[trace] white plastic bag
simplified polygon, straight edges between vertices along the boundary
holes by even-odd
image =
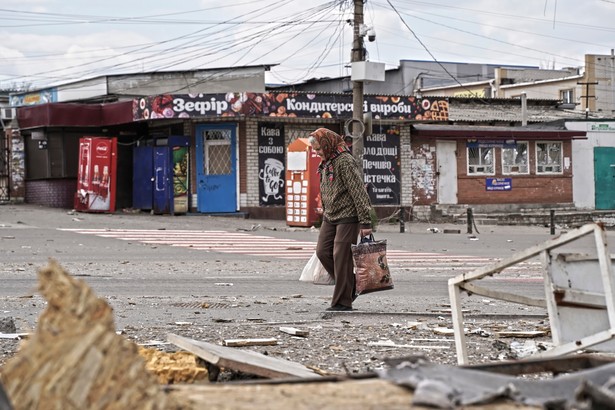
[[[305,266],[299,279],[300,281],[307,282],[312,282],[313,284],[326,285],[333,285],[336,283],[333,279],[328,273],[316,255],[316,253],[314,253]]]

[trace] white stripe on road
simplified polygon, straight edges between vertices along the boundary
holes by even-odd
[[[201,251],[248,255],[291,260],[307,260],[314,253],[316,242],[281,239],[267,236],[244,233],[234,233],[223,231],[189,230],[110,229],[62,229],[60,230],[128,241],[134,241],[151,245],[164,245],[187,248]],[[414,252],[388,249],[387,258],[392,268],[413,271],[433,271],[452,270],[462,273],[499,261],[497,258],[480,257],[421,252]],[[507,268],[498,275],[498,280],[520,280],[527,281],[542,280],[541,263],[529,261]]]

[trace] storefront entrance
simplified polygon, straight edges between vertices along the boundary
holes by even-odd
[[[234,122],[226,124],[216,124],[200,125],[196,127],[197,205],[198,211],[204,213],[225,213],[236,212],[238,208],[237,191],[237,151],[236,134],[237,126]]]

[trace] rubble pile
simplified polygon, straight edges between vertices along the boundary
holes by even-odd
[[[116,334],[112,309],[104,300],[97,298],[93,291],[82,281],[70,277],[56,261],[50,261],[48,265],[38,270],[39,290],[49,303],[41,315],[36,330],[16,355],[2,367],[1,381],[15,409],[51,408],[64,409],[170,409],[177,408],[164,393],[153,375],[148,372],[135,344]]]

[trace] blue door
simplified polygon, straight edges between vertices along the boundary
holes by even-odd
[[[136,209],[145,209],[150,210],[152,209],[153,187],[153,177],[152,173],[153,165],[153,147],[145,146],[140,146],[133,149],[133,196],[132,207]]]
[[[162,214],[173,213],[171,201],[173,191],[172,178],[172,170],[170,152],[169,147],[154,147],[154,154],[153,165],[154,169],[153,200],[153,212],[156,214]]]
[[[236,123],[216,124],[200,125],[196,126],[197,186],[197,208],[199,212],[208,213],[228,213],[237,211],[237,173],[236,138]]]

